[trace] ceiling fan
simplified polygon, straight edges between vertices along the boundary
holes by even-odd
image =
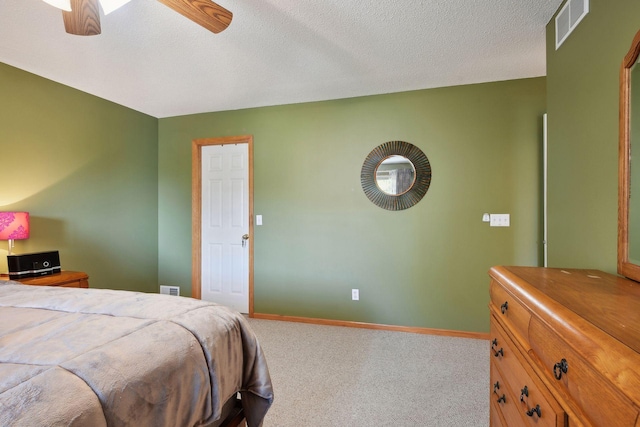
[[[62,10],[64,25],[67,33],[77,35],[97,35],[101,33],[99,6],[101,6],[105,15],[130,1],[131,0],[43,0],[46,2]],[[214,33],[219,33],[228,27],[234,14],[210,0],[157,0],[165,5],[201,26]]]

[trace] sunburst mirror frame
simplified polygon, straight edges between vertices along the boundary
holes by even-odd
[[[365,194],[374,204],[384,209],[395,211],[407,209],[418,203],[424,196],[429,188],[432,174],[431,165],[426,155],[417,147],[405,141],[388,141],[373,149],[364,161],[361,172],[361,184]],[[376,182],[376,172],[380,164],[386,159],[394,155],[406,157],[413,165],[415,170],[415,179],[413,185],[404,193],[397,195],[393,195],[386,193],[379,188]]]

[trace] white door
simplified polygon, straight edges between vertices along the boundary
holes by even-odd
[[[202,176],[201,249],[201,299],[222,304],[243,313],[249,313],[249,257],[251,241],[248,237],[249,231],[249,163],[248,144],[239,144],[213,145],[202,146],[201,167]]]

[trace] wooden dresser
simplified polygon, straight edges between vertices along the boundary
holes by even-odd
[[[526,267],[495,267],[490,270],[491,355],[490,414],[491,426],[504,427],[527,426],[640,426],[640,283],[635,282],[599,271]]]
[[[88,276],[85,272],[69,271],[64,270],[58,273],[43,276],[26,278],[17,280],[18,282],[29,285],[40,286],[57,286],[64,287],[85,288],[89,288],[88,280]],[[9,276],[1,276],[0,280],[9,280]]]

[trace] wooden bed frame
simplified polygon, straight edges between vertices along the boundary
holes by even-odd
[[[221,427],[245,427],[247,426],[243,408],[242,407],[240,401],[237,401],[237,404],[232,412],[222,424]]]
[[[214,424],[214,426],[223,427],[247,427],[245,414],[242,405],[240,398],[235,398],[232,408],[228,412],[225,419],[218,424]]]

